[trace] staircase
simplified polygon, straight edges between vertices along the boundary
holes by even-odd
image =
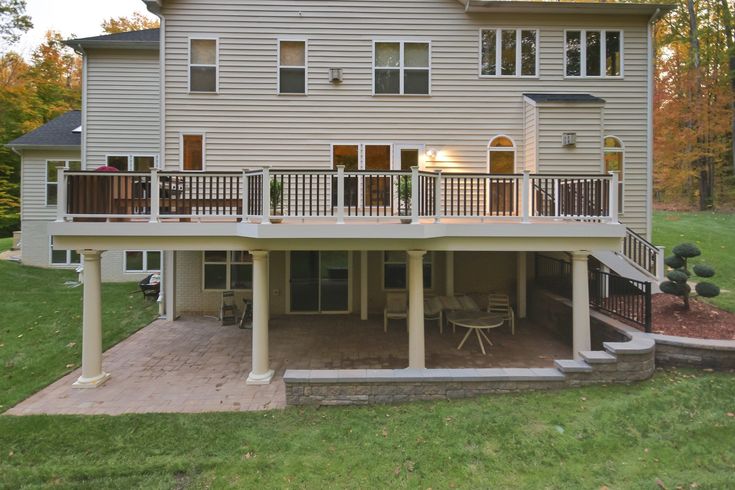
[[[658,283],[664,279],[665,270],[663,253],[663,249],[655,246],[628,227],[622,250],[618,252],[612,251],[606,251],[596,252],[592,254],[595,258],[621,276],[640,281],[651,282],[654,293],[659,292]]]

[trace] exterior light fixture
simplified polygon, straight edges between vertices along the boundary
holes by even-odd
[[[426,157],[431,160],[435,160],[437,156],[437,150],[434,148],[428,148],[426,151]]]

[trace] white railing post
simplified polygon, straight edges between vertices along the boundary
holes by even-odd
[[[249,200],[248,177],[248,170],[243,169],[241,177],[242,189],[241,196],[242,200],[241,211],[242,215],[241,218],[242,222],[249,222]]]
[[[56,221],[61,222],[65,221],[67,210],[67,181],[64,167],[60,165],[57,169],[57,216]]]
[[[442,170],[436,170],[435,185],[435,222],[440,222],[443,213],[442,204],[443,181],[442,178]]]
[[[521,198],[521,223],[529,223],[530,205],[531,186],[530,171],[524,170],[522,175]]]
[[[415,224],[419,223],[419,178],[419,167],[414,165],[411,169],[411,223]]]
[[[611,179],[610,180],[610,185],[609,196],[610,200],[609,205],[609,214],[611,223],[618,224],[619,222],[618,215],[619,207],[618,199],[619,201],[618,192],[619,175],[615,172],[610,172]]]
[[[663,281],[665,278],[665,247],[661,246],[656,246],[658,252],[656,258],[656,276],[659,281]]]
[[[271,212],[270,205],[270,171],[269,167],[263,167],[262,172],[262,193],[263,197],[262,208],[262,224],[266,224],[270,223],[270,216]]]
[[[559,184],[559,177],[553,177],[554,179],[553,189],[554,195],[554,217],[556,218],[560,217],[561,208],[560,203],[560,197],[559,193],[560,189]]]
[[[159,169],[153,168],[150,175],[150,213],[149,222],[154,223],[159,222],[160,212],[160,186]]]
[[[337,165],[337,202],[336,204],[337,208],[336,212],[337,220],[337,224],[344,224],[345,212],[345,185],[345,165]]]

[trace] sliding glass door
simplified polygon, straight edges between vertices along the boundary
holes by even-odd
[[[290,253],[290,312],[295,313],[333,313],[349,311],[349,265],[350,253],[345,251],[295,251]]]

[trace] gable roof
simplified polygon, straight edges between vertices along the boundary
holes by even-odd
[[[14,149],[53,148],[64,148],[73,149],[81,147],[81,131],[78,130],[81,125],[81,111],[75,110],[66,113],[50,121],[44,125],[6,144],[6,146]]]
[[[111,49],[158,49],[160,38],[160,28],[142,30],[125,32],[84,38],[73,39],[65,41],[65,44],[76,49],[102,48]]]
[[[605,100],[590,94],[578,93],[524,93],[523,95],[527,98],[537,103],[576,103],[599,104],[604,104]]]

